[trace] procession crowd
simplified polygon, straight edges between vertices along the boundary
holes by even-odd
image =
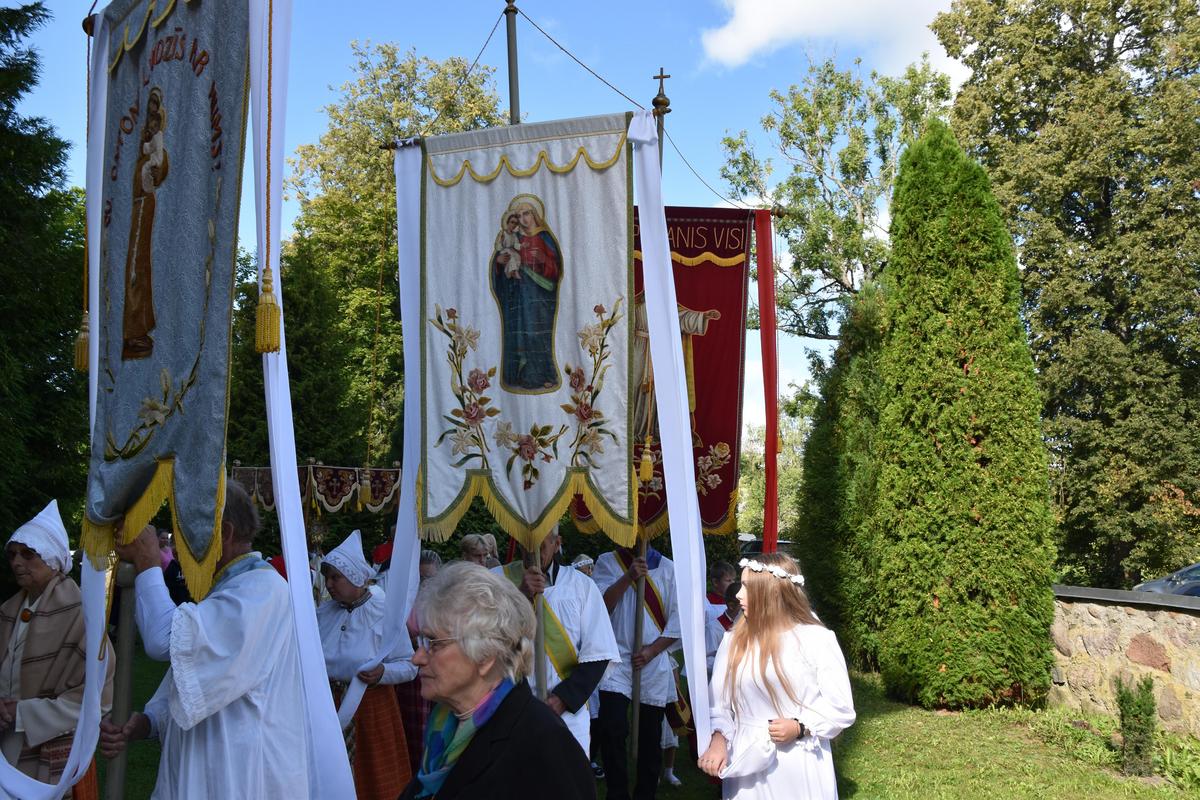
[[[784,554],[767,554],[711,566],[705,604],[708,676],[684,675],[677,657],[681,632],[673,563],[650,546],[643,556],[625,547],[566,563],[557,529],[527,559],[501,565],[493,537],[473,534],[461,538],[461,559],[447,564],[431,549],[420,553],[420,586],[403,636],[390,635],[385,598],[392,569],[390,554],[371,564],[357,530],[329,554],[313,554],[311,576],[317,601],[317,622],[334,702],[341,705],[356,677],[367,687],[343,736],[359,800],[407,798],[594,798],[601,779],[611,800],[654,798],[660,783],[680,783],[673,770],[677,748],[685,746],[725,798],[835,798],[837,794],[830,742],[856,719],[848,677],[839,644],[810,607],[797,563]],[[311,742],[287,577],[252,548],[260,523],[252,500],[238,484],[229,482],[222,521],[222,549],[211,591],[197,604],[187,596],[166,542],[151,525],[116,551],[135,566],[136,624],[147,656],[170,665],[154,696],[122,725],[101,721],[99,754],[111,759],[139,739],[157,739],[161,746],[155,799],[313,797],[309,761],[331,745]],[[56,781],[66,765],[83,695],[84,637],[80,590],[70,576],[72,557],[57,506],[55,502],[11,535],[5,549],[20,590],[0,608],[0,742],[8,762],[41,781]],[[685,681],[710,680],[713,736],[699,747],[695,743]],[[545,701],[533,691],[537,606],[544,637]],[[71,796],[99,797],[94,762]],[[109,711],[115,659],[109,658],[101,706]],[[633,775],[626,755],[632,716],[637,722]],[[636,586],[646,579],[640,609]]]

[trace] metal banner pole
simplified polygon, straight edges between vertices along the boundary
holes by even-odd
[[[509,119],[510,125],[520,124],[518,61],[517,52],[516,27],[516,17],[518,10],[513,0],[507,0],[505,10],[506,22],[510,110]]]

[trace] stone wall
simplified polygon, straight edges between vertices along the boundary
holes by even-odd
[[[1200,598],[1061,586],[1055,586],[1056,602],[1055,621],[1051,630],[1055,654],[1049,705],[1118,717],[1114,684],[1118,677],[1128,684],[1148,675],[1153,677],[1160,723],[1164,729],[1200,737]]]

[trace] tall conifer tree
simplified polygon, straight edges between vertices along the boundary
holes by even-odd
[[[1039,398],[1032,361],[1019,315],[1018,276],[1012,243],[983,169],[964,155],[947,126],[936,120],[902,159],[891,229],[889,327],[880,357],[880,376],[886,397],[877,432],[878,486],[867,534],[879,549],[875,593],[883,602],[878,655],[885,682],[892,692],[926,706],[960,707],[1035,700],[1048,690],[1050,659],[1052,532],[1046,453],[1039,422]]]

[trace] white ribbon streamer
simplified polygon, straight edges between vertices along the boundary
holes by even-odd
[[[311,798],[349,798],[355,796],[353,777],[336,718],[317,625],[311,587],[302,507],[293,465],[297,462],[284,330],[283,295],[279,265],[280,222],[287,87],[292,11],[292,0],[254,0],[250,2],[250,61],[259,283],[268,251],[280,309],[280,351],[262,355],[272,476],[286,568],[299,653],[309,727],[310,751],[307,755]],[[270,186],[265,174],[270,163]],[[267,137],[268,114],[272,134]],[[267,203],[271,210],[268,228]],[[268,112],[267,91],[271,100]]]
[[[86,555],[82,560],[81,585],[85,632],[85,678],[80,716],[75,729],[70,753],[62,775],[56,784],[45,784],[22,773],[0,757],[0,797],[21,800],[58,800],[81,778],[90,766],[99,737],[100,701],[108,663],[113,654],[108,648],[103,661],[99,656],[105,630],[107,572],[94,569]],[[89,309],[99,309],[99,269],[101,230],[101,196],[103,184],[103,157],[107,95],[107,71],[108,37],[102,15],[97,15],[92,54],[89,106],[90,127],[87,133],[86,189],[85,212],[90,235],[88,243]],[[94,430],[95,401],[98,384],[99,334],[89,336],[89,431]]]
[[[705,560],[695,478],[686,378],[673,275],[662,196],[655,121],[651,111],[636,111],[627,135],[634,148],[634,173],[638,207],[644,283],[644,295],[655,384],[669,522],[685,662],[691,706],[699,747],[705,748],[711,736],[704,629],[705,620],[703,607]]]
[[[421,426],[420,392],[414,387],[404,397],[404,437],[399,506],[386,594],[388,628],[380,652],[358,670],[365,671],[374,669],[397,647],[401,636],[408,637],[407,622],[418,588],[420,544],[417,525],[416,502],[416,465],[420,458]],[[417,139],[398,143],[394,159],[397,205],[398,266],[405,369],[420,363],[420,335],[407,335],[410,330],[406,323],[419,325],[421,173],[422,150]],[[338,711],[338,719],[343,730],[349,726],[366,690],[366,685],[356,675],[347,688]]]

